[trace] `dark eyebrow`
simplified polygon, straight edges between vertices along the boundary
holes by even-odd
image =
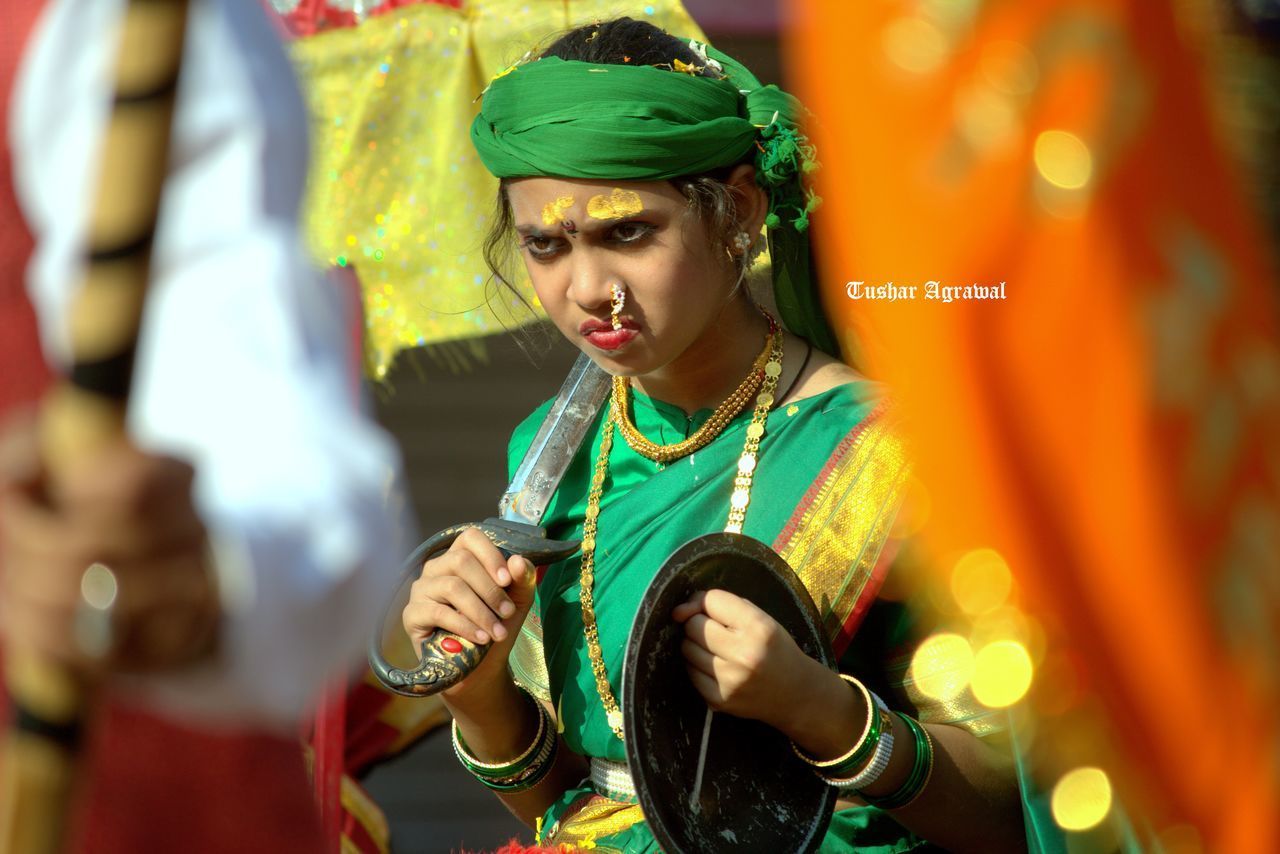
[[[637,219],[646,215],[653,215],[648,211],[642,211],[636,214],[613,220],[601,220],[589,219],[585,221],[575,221],[578,234],[589,234],[606,231],[611,228]],[[563,236],[563,229],[558,226],[548,229],[545,225],[528,223],[522,224],[517,223],[515,227],[516,232],[522,236],[541,238],[553,238]]]

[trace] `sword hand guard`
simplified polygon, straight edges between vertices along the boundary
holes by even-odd
[[[368,657],[372,671],[379,682],[394,693],[412,697],[428,696],[444,691],[460,682],[481,663],[490,645],[477,645],[467,639],[438,628],[422,643],[420,662],[414,669],[408,670],[391,665],[382,653],[382,639],[386,622],[395,603],[394,599],[375,628],[369,642]],[[538,565],[564,559],[579,549],[580,541],[559,541],[547,539],[545,529],[533,525],[492,517],[480,523],[466,523],[445,528],[420,544],[406,560],[402,568],[401,587],[415,579],[426,561],[448,550],[462,532],[471,528],[478,528],[507,556],[518,554]]]

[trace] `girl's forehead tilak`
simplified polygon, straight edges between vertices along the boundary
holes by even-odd
[[[636,215],[644,211],[644,205],[639,194],[633,191],[614,187],[610,193],[593,195],[587,202],[587,216],[593,219],[609,221]],[[572,195],[558,195],[543,205],[541,216],[542,221],[545,225],[552,226],[563,223],[566,219],[566,212],[576,204],[576,198]]]

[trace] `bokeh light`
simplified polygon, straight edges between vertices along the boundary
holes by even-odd
[[[882,40],[883,48],[890,61],[903,70],[919,74],[923,74],[936,70],[946,58],[949,50],[945,34],[934,24],[922,18],[914,17],[904,17],[896,20],[885,28]]]
[[[974,658],[974,666],[971,686],[977,700],[990,708],[1002,708],[1014,704],[1026,694],[1031,684],[1034,670],[1030,654],[1021,643],[1011,640],[1003,640],[988,644],[980,649]]]
[[[1011,143],[1016,139],[1021,128],[1021,121],[1017,106],[1012,97],[988,85],[967,87],[956,95],[955,109],[958,128],[971,146],[980,151],[989,151]]]
[[[1034,148],[1034,161],[1041,176],[1053,186],[1070,190],[1080,189],[1090,181],[1093,169],[1093,159],[1090,150],[1078,136],[1063,130],[1047,130],[1037,136]]]
[[[1039,622],[1015,606],[1008,604],[994,611],[975,618],[968,636],[975,650],[995,641],[1010,640],[1019,642],[1031,657],[1033,665],[1037,667],[1043,662],[1048,646],[1048,637]]]
[[[999,553],[992,549],[984,548],[968,552],[956,564],[951,576],[952,595],[962,610],[971,615],[979,615],[989,613],[1001,607],[1008,597],[1012,586],[1012,578],[1008,566]]]
[[[118,593],[118,586],[115,574],[104,564],[95,562],[86,569],[81,578],[80,588],[82,597],[85,603],[97,610],[108,610],[114,603]]]
[[[972,678],[974,667],[973,651],[968,641],[960,635],[949,633],[940,633],[932,636],[921,643],[914,654],[908,674],[920,692],[928,697],[944,701],[953,699],[964,691]]]
[[[1102,822],[1110,810],[1112,801],[1112,788],[1109,778],[1103,770],[1095,767],[1081,767],[1066,773],[1054,787],[1051,798],[1051,808],[1056,822],[1064,829],[1076,831],[1088,830]]]

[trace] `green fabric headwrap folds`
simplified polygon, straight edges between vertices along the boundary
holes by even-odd
[[[771,204],[767,223],[776,303],[786,326],[828,353],[837,354],[837,343],[823,312],[811,270],[807,216],[819,200],[803,186],[802,175],[816,166],[812,150],[796,125],[801,109],[797,100],[773,85],[764,86],[740,63],[708,46],[705,53],[723,68],[726,78],[702,77],[651,66],[597,64],[547,57],[517,65],[497,77],[484,94],[482,108],[471,127],[471,138],[484,165],[499,179],[537,176],[596,180],[657,181],[696,174],[742,162],[754,149],[758,183],[767,190]]]

